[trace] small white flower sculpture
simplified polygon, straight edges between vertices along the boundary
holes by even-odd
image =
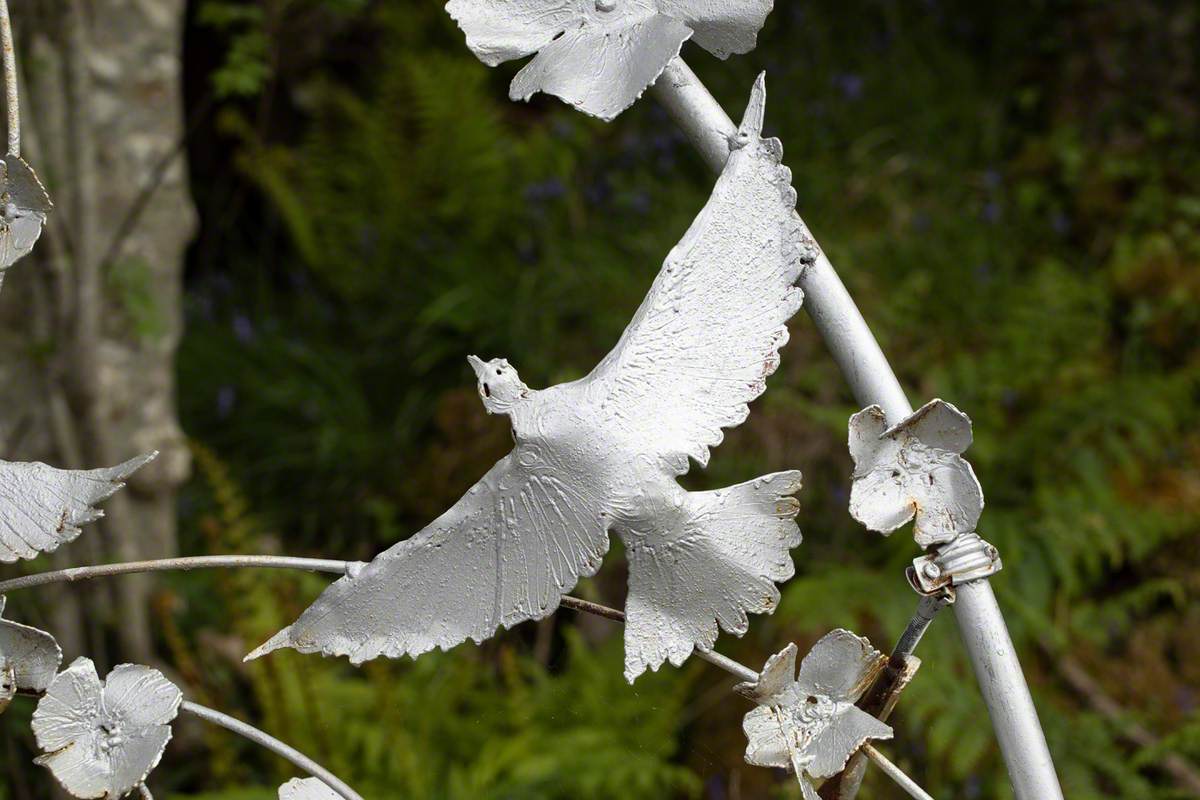
[[[56,674],[62,659],[62,652],[53,636],[40,630],[0,618],[0,712],[1,714],[18,691],[44,692]],[[6,598],[0,595],[0,616],[4,611]]]
[[[0,157],[0,283],[2,283],[5,270],[31,251],[39,237],[47,216],[52,207],[49,197],[37,176],[24,160],[11,154]]]
[[[93,507],[123,487],[125,479],[156,456],[156,451],[112,467],[87,470],[63,470],[38,462],[0,462],[0,562],[11,563],[21,559],[31,559],[44,552],[53,552],[61,545],[72,541],[80,534],[82,525],[102,518],[103,512]]]
[[[170,724],[177,715],[182,699],[181,691],[154,668],[128,664],[118,665],[102,684],[90,659],[78,658],[52,681],[33,716],[33,729],[39,746],[46,753],[35,760],[38,764],[48,767],[65,789],[77,798],[121,798],[140,786],[159,761],[171,736]]]
[[[950,404],[936,398],[890,429],[879,406],[870,406],[851,417],[849,425],[849,447],[855,466],[850,503],[850,514],[867,528],[887,535],[915,518],[914,537],[922,548],[949,541],[960,535],[974,531],[984,504],[982,489],[969,463],[961,455],[972,442],[971,419]]]
[[[316,778],[309,778],[303,779],[295,778],[280,786],[278,794],[280,800],[340,800],[340,796],[322,781]]]
[[[536,57],[517,74],[509,90],[512,100],[526,100],[539,91],[551,94],[589,114],[609,121],[630,105],[656,80],[689,37],[719,58],[751,51],[755,46],[757,33],[771,9],[774,0],[450,0],[445,8],[465,32],[468,46],[488,66],[536,53]]]
[[[892,728],[854,705],[873,681],[888,660],[865,639],[843,629],[836,629],[819,640],[801,662],[798,677],[796,673],[797,646],[793,643],[767,660],[757,683],[741,683],[736,689],[760,705],[744,717],[743,728],[748,740],[745,759],[749,764],[790,769],[796,773],[805,800],[818,800],[815,779],[827,778],[842,770],[848,760],[867,740],[892,738]]]

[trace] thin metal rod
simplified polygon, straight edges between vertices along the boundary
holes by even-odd
[[[895,663],[902,663],[905,657],[913,655],[916,648],[939,611],[949,604],[949,598],[939,595],[921,597],[916,611],[898,640],[891,654],[891,661]]]
[[[8,145],[8,154],[15,156],[20,156],[20,126],[19,101],[14,41],[7,0],[0,0],[0,47],[2,51],[3,67],[6,96]]]
[[[0,594],[5,594],[12,591],[58,583],[71,582],[109,576],[138,573],[211,568],[269,568],[292,569],[345,574],[350,567],[360,563],[332,560],[260,555],[215,555],[128,562],[70,568],[27,575],[0,582]]]
[[[866,743],[860,750],[890,778],[908,794],[917,800],[935,800],[928,793],[874,747]]]
[[[714,651],[708,651],[696,649],[695,654],[700,658],[724,670],[746,682],[756,683],[759,678],[759,673],[748,667],[734,660]],[[615,609],[568,595],[561,599],[561,605],[568,608],[606,618],[615,621],[624,622],[625,616],[623,612]]]
[[[324,782],[331,789],[346,800],[364,800],[361,796],[331,772],[295,749],[253,726],[210,708],[185,700],[179,709],[239,735],[271,751],[287,760],[300,769]]]
[[[984,579],[958,587],[955,612],[994,724],[1017,800],[1056,800],[1063,797],[1032,699],[989,583]],[[805,292],[805,307],[861,406],[879,404],[891,425],[912,414],[912,407],[865,320],[828,259],[823,255],[800,276],[799,284]],[[722,138],[727,141],[737,128],[682,59],[674,59],[650,92],[666,108],[714,171],[722,170],[728,153],[717,146]]]

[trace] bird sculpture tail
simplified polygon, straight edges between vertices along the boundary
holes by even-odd
[[[775,584],[791,578],[795,571],[789,551],[801,543],[801,535],[795,520],[800,505],[793,495],[802,487],[799,471],[779,472],[721,490],[687,493],[676,529],[643,538],[629,537],[626,544],[630,575],[625,627],[626,677],[631,682],[647,668],[657,669],[666,659],[678,667],[695,648],[712,649],[720,628],[740,636],[748,629],[748,613],[773,613],[781,596]]]

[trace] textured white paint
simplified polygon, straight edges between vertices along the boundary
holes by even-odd
[[[887,428],[882,409],[874,405],[854,414],[849,423],[849,447],[855,466],[850,503],[851,515],[865,526],[886,535],[915,518],[914,537],[922,548],[950,541],[959,535],[974,531],[983,507],[983,492],[969,463],[960,456],[972,441],[970,418],[952,405],[936,398],[893,427]]]
[[[280,786],[278,793],[279,800],[339,800],[340,796],[317,778],[307,778],[303,779],[295,778]]]
[[[93,505],[108,498],[124,485],[123,481],[136,470],[155,457],[155,452],[129,460],[114,467],[89,470],[61,470],[39,462],[0,462],[0,562],[10,563],[56,550],[61,544],[73,541],[80,534],[80,526],[104,516]]]
[[[43,631],[0,618],[0,713],[17,691],[41,692],[47,688],[57,672],[62,659],[62,652],[53,636]],[[0,616],[4,610],[6,598],[0,595]]]
[[[747,629],[747,614],[773,612],[780,596],[775,585],[794,574],[789,550],[800,543],[794,494],[800,487],[799,472],[778,473],[718,491],[685,492],[675,479],[689,470],[689,456],[703,466],[727,427],[739,425],[778,364],[778,350],[787,340],[786,320],[801,306],[802,294],[793,284],[818,251],[794,211],[795,196],[778,140],[760,138],[766,89],[760,76],[730,158],[709,201],[679,244],[669,254],[648,295],[614,350],[585,379],[540,390],[529,389],[506,361],[470,358],[487,412],[510,415],[516,447],[453,507],[425,529],[382,554],[356,574],[338,580],[293,624],[249,656],[253,658],[280,647],[347,656],[356,664],[381,655],[397,657],[489,638],[498,628],[549,615],[579,578],[597,571],[613,531],[625,542],[630,572],[625,634],[627,679],[668,661],[679,666],[695,648],[711,649],[721,628],[740,635]]]
[[[78,798],[120,798],[137,788],[157,765],[171,736],[171,726],[182,701],[182,693],[158,671],[141,665],[123,664],[115,667],[102,684],[90,659],[78,658],[53,680],[34,712],[32,726],[38,745],[45,752],[35,762],[48,768],[68,792]]]
[[[52,207],[48,196],[40,181],[26,162],[18,156],[10,154],[0,158],[0,284],[7,268],[31,251],[39,237],[47,215]]]
[[[537,53],[513,80],[509,95],[515,100],[527,100],[539,90],[553,95],[589,114],[609,121],[632,104],[658,77],[689,38],[720,58],[754,49],[757,34],[772,6],[772,0],[450,0],[445,7],[465,33],[468,47],[488,66]]]
[[[748,740],[745,758],[749,764],[790,769],[796,774],[805,800],[818,799],[814,779],[827,778],[842,770],[850,756],[869,740],[891,738],[893,729],[854,705],[886,663],[886,657],[873,648],[866,639],[839,628],[820,639],[803,660],[796,675],[797,646],[792,643],[767,661],[757,683],[741,683],[737,689],[760,705],[744,717],[743,728]]]

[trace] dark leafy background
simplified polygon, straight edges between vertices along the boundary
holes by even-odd
[[[1200,364],[1200,11],[1194,3],[815,2],[779,3],[752,54],[720,62],[690,45],[684,55],[735,118],[758,70],[768,71],[768,130],[783,139],[803,215],[860,303],[915,403],[943,396],[973,416],[977,441],[969,453],[988,498],[980,531],[1002,551],[1006,569],[995,579],[1069,797],[1185,798],[1174,759],[1200,760],[1200,553],[1197,549]],[[191,123],[188,156],[203,227],[188,260],[187,331],[179,361],[180,405],[198,468],[180,507],[186,552],[268,552],[363,559],[421,527],[458,497],[511,443],[503,420],[484,416],[464,355],[508,356],[535,387],[581,376],[614,344],[668,251],[704,202],[713,179],[649,97],[609,125],[589,120],[548,97],[517,106],[505,98],[516,65],[484,68],[437,3],[200,0],[190,12],[185,55]],[[618,628],[569,612],[442,655],[365,666],[286,653],[244,667],[239,657],[297,614],[327,581],[311,575],[229,573],[180,576],[164,581],[158,612],[163,649],[197,695],[252,718],[339,771],[371,798],[799,797],[786,776],[742,763],[744,702],[728,693],[728,677],[701,663],[623,683]],[[905,531],[884,541],[847,517],[846,419],[857,408],[803,313],[767,393],[689,486],[722,485],[783,467],[804,469],[802,546],[780,610],[718,647],[754,666],[792,639],[805,647],[833,626],[847,625],[889,648],[916,603],[901,574],[917,550]],[[989,723],[948,614],[921,645],[925,665],[903,700],[887,752],[938,797],[1008,797]],[[155,779],[167,797],[269,798],[289,768],[222,735],[183,730]],[[624,597],[624,568],[617,553],[578,593],[619,607]],[[896,797],[896,789],[872,773],[862,797]]]

